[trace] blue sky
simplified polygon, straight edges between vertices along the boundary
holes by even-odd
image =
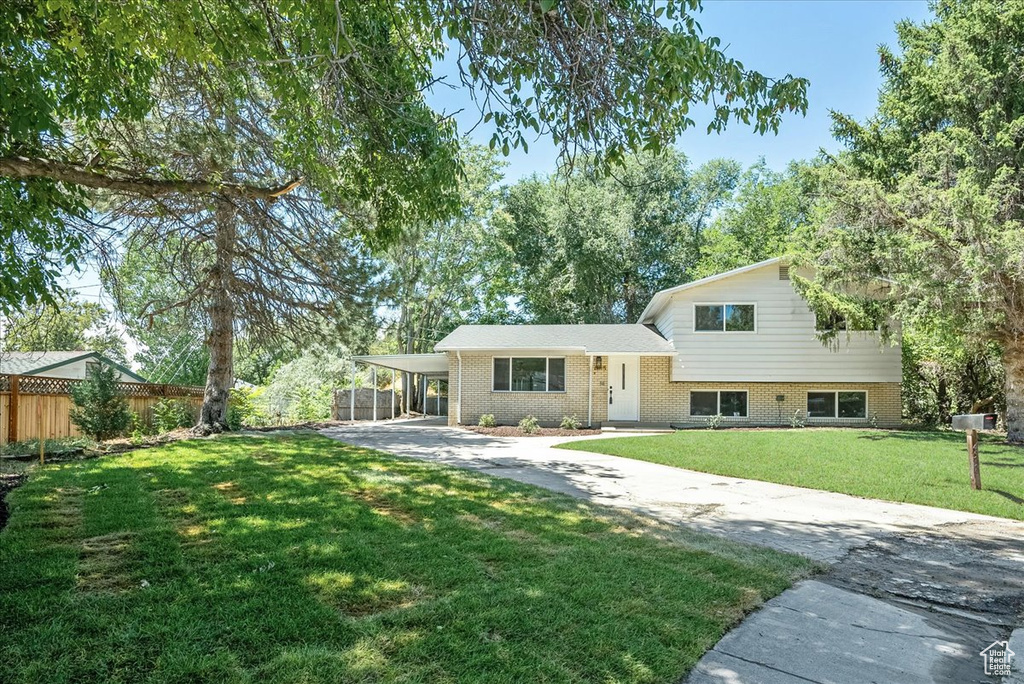
[[[845,0],[705,0],[705,7],[698,19],[706,35],[720,37],[728,55],[742,61],[746,67],[774,77],[790,74],[810,79],[808,112],[805,118],[794,114],[785,119],[778,135],[757,136],[750,129],[734,123],[724,134],[706,134],[706,119],[680,137],[678,147],[696,164],[718,157],[733,158],[748,166],[763,156],[771,167],[781,169],[791,160],[812,157],[822,147],[833,150],[837,147],[831,136],[829,110],[837,110],[863,120],[875,110],[879,81],[877,48],[881,43],[896,47],[894,24],[902,18],[919,22],[931,15],[926,1]],[[528,155],[516,150],[507,159],[506,179],[510,182],[535,172],[546,173],[555,170],[556,152],[549,140],[541,139],[531,143]],[[456,119],[467,130],[478,118],[468,94],[441,88],[430,100],[435,107],[451,112],[462,108],[466,111]],[[482,124],[471,135],[476,142],[487,144],[492,131]]]

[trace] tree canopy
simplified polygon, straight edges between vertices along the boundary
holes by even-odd
[[[126,342],[110,311],[99,303],[68,299],[63,299],[54,304],[37,304],[18,314],[4,318],[0,330],[0,351],[38,352],[43,351],[98,351],[114,361],[126,362]]]
[[[711,104],[709,130],[718,130],[734,118],[762,132],[776,130],[785,111],[804,111],[806,82],[794,77],[769,78],[726,56],[717,38],[703,36],[695,19],[699,2],[591,0],[506,3],[495,0],[419,0],[397,10],[391,2],[256,0],[228,4],[206,0],[185,3],[144,0],[103,4],[90,0],[12,0],[0,6],[0,96],[0,250],[0,305],[5,311],[52,296],[60,269],[78,264],[90,235],[75,219],[89,219],[89,188],[149,198],[203,195],[271,205],[300,180],[331,203],[372,207],[372,235],[385,239],[417,219],[448,215],[456,209],[457,146],[453,124],[425,106],[422,93],[436,83],[435,66],[453,49],[461,80],[475,89],[482,117],[493,126],[495,147],[526,147],[525,132],[549,134],[568,157],[581,149],[607,163],[619,162],[627,152],[667,148],[680,131],[697,124],[689,110],[697,103]],[[128,146],[107,135],[106,124],[140,121],[161,111],[166,90],[156,86],[169,74],[180,74],[237,98],[255,93],[274,105],[265,120],[276,129],[270,162],[241,177],[227,177],[214,169],[181,168],[170,156]]]

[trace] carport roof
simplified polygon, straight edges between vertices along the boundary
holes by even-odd
[[[446,354],[442,353],[433,354],[408,354],[386,355],[369,355],[352,357],[355,362],[387,368],[400,371],[422,375],[432,378],[448,378],[448,359]]]

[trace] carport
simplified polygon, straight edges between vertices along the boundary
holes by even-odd
[[[390,418],[394,418],[394,399],[397,374],[401,373],[403,391],[402,396],[403,405],[401,409],[405,414],[411,411],[411,393],[408,389],[416,385],[422,389],[424,414],[430,414],[427,398],[427,393],[431,382],[435,382],[435,410],[432,415],[441,415],[441,398],[442,382],[447,386],[448,376],[448,359],[445,353],[421,354],[367,355],[353,357],[351,366],[353,391],[349,395],[350,402],[349,411],[350,418],[355,416],[355,385],[357,365],[362,364],[370,367],[372,371],[373,405],[373,413],[372,420],[378,420],[377,401],[377,368],[387,368],[392,374],[391,392],[392,396]]]

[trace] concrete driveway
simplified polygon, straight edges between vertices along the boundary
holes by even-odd
[[[997,518],[909,504],[898,504],[782,485],[712,475],[618,457],[552,448],[575,437],[493,437],[447,427],[437,419],[355,424],[324,430],[325,435],[356,445],[475,470],[548,488],[600,504],[622,507],[669,522],[813,558],[832,567],[823,577],[798,583],[742,623],[702,658],[688,680],[695,684],[738,684],[750,682],[999,682],[984,675],[979,651],[995,640],[1008,638],[1024,612],[1024,524]],[[1014,640],[1024,662],[1024,632],[1017,630]]]

